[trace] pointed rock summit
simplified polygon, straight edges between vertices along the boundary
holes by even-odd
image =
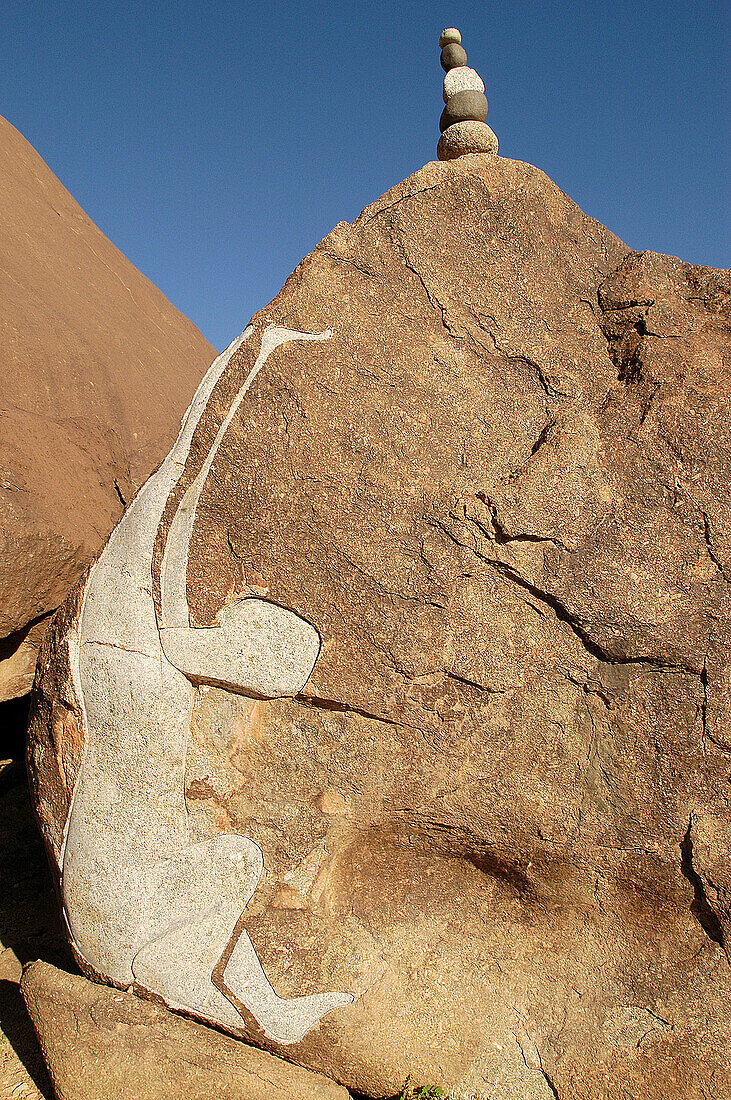
[[[484,83],[475,70],[467,66],[467,54],[461,44],[461,33],[455,28],[447,28],[440,34],[441,64],[446,73],[443,85],[443,97],[445,104],[440,121],[441,136],[437,148],[438,160],[447,161],[471,153],[496,153],[498,149],[498,139],[486,122],[488,103],[484,93]]]

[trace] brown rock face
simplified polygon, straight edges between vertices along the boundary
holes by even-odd
[[[201,496],[189,549],[187,580],[193,625],[211,625],[229,601],[253,594],[295,611],[319,630],[323,646],[309,682],[297,699],[252,700],[207,686],[197,690],[185,790],[195,840],[234,831],[253,838],[263,850],[265,874],[244,915],[245,928],[277,993],[283,998],[335,989],[356,994],[300,1042],[276,1052],[376,1098],[396,1093],[408,1078],[464,1097],[671,1100],[730,1095],[730,877],[731,405],[728,274],[629,249],[583,213],[536,168],[492,156],[471,156],[424,168],[369,207],[352,226],[342,223],[301,263],[276,299],[253,320],[254,334],[234,355],[208,403],[167,515],[192,483],[239,388],[255,362],[265,324],[334,335],[326,342],[283,345],[268,358],[227,431]],[[71,692],[63,722],[46,718],[65,677],[62,651],[75,619],[73,607],[40,664],[33,751],[48,753],[35,778],[38,804],[76,768],[81,721]],[[52,845],[63,826],[59,796],[44,828]]]
[[[9,123],[0,118],[0,322],[3,381],[0,397],[0,554],[3,564],[0,580],[0,701],[29,691],[45,617],[58,607],[119,519],[126,503],[163,456],[201,374],[217,354],[198,331],[97,229],[32,148]]]
[[[27,968],[22,981],[23,994],[48,1064],[58,1100],[207,1100],[211,1097],[231,1100],[348,1100],[348,1092],[333,1082],[200,1025],[172,1015],[164,1008],[110,988],[106,988],[38,961]]]

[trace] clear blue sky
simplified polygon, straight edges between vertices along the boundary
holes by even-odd
[[[251,314],[270,300],[299,260],[340,220],[353,220],[365,205],[436,155],[442,77],[437,40],[443,25],[459,26],[470,62],[483,77],[501,153],[539,165],[587,211],[633,247],[672,253],[693,262],[727,267],[729,260],[729,3],[519,0],[444,3],[421,0],[311,3],[265,2],[3,0],[0,4],[0,112],[24,134],[101,229],[220,349],[241,331]]]

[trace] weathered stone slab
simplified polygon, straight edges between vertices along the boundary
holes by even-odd
[[[347,1091],[332,1081],[179,1016],[158,1005],[130,994],[96,984],[38,961],[25,970],[21,988],[59,1100],[212,1100],[349,1100]]]

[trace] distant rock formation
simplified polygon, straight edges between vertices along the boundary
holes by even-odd
[[[39,660],[29,758],[37,811],[61,884],[77,958],[90,975],[137,987],[369,1096],[394,1095],[407,1079],[462,1097],[594,1100],[607,1094],[666,1100],[731,1094],[730,937],[731,412],[728,274],[629,249],[531,166],[487,153],[427,165],[323,240],[206,376],[171,454],[118,528],[92,576],[55,619]]]
[[[50,615],[62,602],[105,541],[137,489],[163,457],[198,380],[217,353],[195,328],[99,231],[24,138],[5,119],[0,119],[0,356],[3,370],[0,410],[0,701],[24,694],[31,686],[39,639]]]

